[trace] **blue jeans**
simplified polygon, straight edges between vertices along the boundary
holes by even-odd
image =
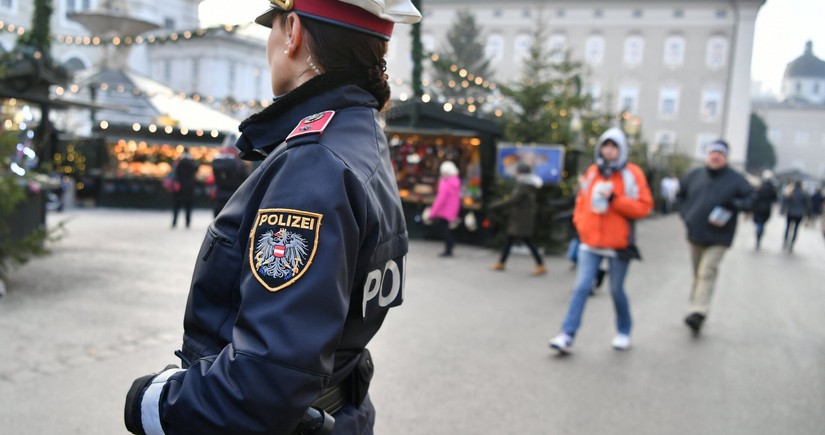
[[[624,290],[624,284],[630,261],[612,257],[606,257],[596,254],[584,249],[579,249],[578,256],[577,276],[575,288],[566,317],[562,324],[562,331],[574,338],[581,323],[582,315],[602,259],[607,258],[609,263],[609,269],[608,273],[610,284],[610,291],[617,317],[616,324],[618,333],[630,334],[632,322],[629,306],[629,302]]]

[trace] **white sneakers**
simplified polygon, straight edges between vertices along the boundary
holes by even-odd
[[[562,332],[557,335],[557,336],[550,340],[549,345],[551,348],[557,350],[561,354],[567,354],[571,353],[572,349],[572,337],[567,334]]]
[[[621,350],[628,350],[631,345],[630,338],[628,335],[619,333],[614,338],[612,341],[612,345],[614,349]]]
[[[566,333],[562,332],[550,340],[548,344],[550,348],[558,351],[559,353],[564,355],[572,353],[572,346],[573,338]],[[614,349],[623,351],[628,350],[631,346],[631,341],[629,335],[619,333],[614,338],[611,344]]]

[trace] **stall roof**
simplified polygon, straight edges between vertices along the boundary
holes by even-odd
[[[107,107],[98,111],[95,117],[99,120],[106,120],[111,124],[119,124],[130,125],[136,122],[143,124],[158,123],[159,118],[168,117],[177,127],[192,130],[216,130],[224,132],[236,132],[241,121],[207,105],[187,98],[182,98],[180,93],[165,85],[135,72],[116,69],[102,69],[80,80],[79,84],[96,88],[94,102]],[[106,84],[107,91],[100,90],[100,84]]]
[[[441,105],[436,103],[412,102],[395,103],[386,113],[387,129],[393,131],[410,128],[422,132],[471,131],[499,137],[503,134],[503,128],[497,120],[473,116],[455,111],[445,112]]]

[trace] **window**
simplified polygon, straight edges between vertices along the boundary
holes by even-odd
[[[678,110],[680,93],[680,89],[677,87],[664,87],[660,89],[659,104],[659,113],[662,118],[675,118],[678,114]]]
[[[174,18],[167,17],[165,18],[164,19],[164,24],[163,28],[167,30],[174,30],[175,28],[175,22]]]
[[[780,129],[776,128],[770,128],[768,132],[768,137],[771,143],[775,145],[781,142],[782,140],[782,132]]]
[[[550,37],[547,41],[547,45],[549,54],[549,60],[554,63],[560,63],[564,61],[566,55],[567,49],[567,39],[565,35],[561,34],[555,34]]]
[[[603,13],[604,14],[602,9],[595,9],[593,15],[595,18],[599,18],[603,17]]]
[[[500,9],[494,9],[493,12],[493,16],[498,18],[502,16],[502,10]]]
[[[432,35],[428,34],[423,34],[421,38],[422,47],[425,53],[433,53],[435,50],[435,39]]]
[[[526,8],[522,10],[522,17],[525,18],[529,18],[532,14],[532,13],[531,9]]]
[[[0,0],[0,10],[13,11],[14,9],[15,3],[14,5],[14,0]]]
[[[587,38],[585,45],[585,61],[591,65],[599,65],[603,62],[605,50],[605,40],[603,36],[599,35],[592,35]]]
[[[685,39],[681,36],[670,36],[665,41],[663,62],[665,66],[672,67],[678,67],[683,65],[685,53]]]
[[[804,146],[809,144],[810,134],[809,130],[796,130],[794,137],[794,144],[797,145]]]
[[[81,12],[91,9],[91,0],[66,0],[66,14],[69,14]],[[1,5],[5,7],[6,3],[12,4],[12,0],[3,0]]]
[[[193,87],[192,91],[196,93],[199,88],[200,69],[200,59],[195,57],[192,61],[192,83]]]
[[[557,9],[556,14],[556,15],[558,18],[562,18],[566,16],[566,12],[565,9]]]
[[[713,37],[707,42],[706,64],[711,69],[720,69],[726,65],[727,49],[727,40],[722,37]]]
[[[637,35],[626,37],[624,48],[624,63],[632,66],[640,64],[643,58],[644,41],[642,37]]]
[[[522,62],[529,58],[530,54],[530,50],[532,45],[532,37],[527,34],[521,34],[516,37],[514,43],[514,60]]]
[[[172,72],[172,68],[171,61],[167,59],[163,61],[163,73],[164,81],[168,83],[169,82],[171,82]]]
[[[721,9],[717,9],[715,13],[716,17],[722,19],[722,18],[726,18],[728,13],[728,10],[723,8],[719,8]]]
[[[820,90],[820,84],[819,82],[815,82],[813,85],[812,93],[815,95],[818,95]]]
[[[637,112],[638,107],[639,91],[638,87],[634,86],[627,86],[620,89],[617,107],[617,111],[627,111],[631,113]]]
[[[230,62],[229,65],[228,78],[228,82],[227,84],[229,93],[232,94],[235,92],[235,86],[237,71],[237,66],[234,62]]]
[[[641,18],[643,15],[643,10],[641,9],[634,9],[632,12],[632,16],[635,18]]]
[[[680,9],[676,9],[673,13],[674,18],[683,18],[684,16],[684,10]]]
[[[663,154],[671,154],[675,151],[676,135],[675,131],[665,130],[661,130],[656,132],[655,139],[655,143],[657,151]]]
[[[592,101],[591,106],[592,110],[600,110],[602,107],[602,102],[601,98],[602,88],[599,83],[591,84],[587,90],[587,93],[590,97]]]
[[[500,61],[503,56],[503,52],[504,40],[502,36],[497,34],[493,34],[488,36],[485,47],[485,56],[488,60],[495,61]]]
[[[718,118],[721,112],[721,92],[716,90],[703,90],[701,99],[700,116],[706,120],[714,120]]]

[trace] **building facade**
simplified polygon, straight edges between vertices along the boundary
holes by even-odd
[[[422,41],[425,51],[438,53],[446,44],[446,35],[460,10],[471,11],[482,30],[486,52],[495,75],[489,79],[501,83],[512,83],[518,78],[537,23],[546,27],[546,46],[569,51],[571,58],[586,64],[585,89],[595,97],[599,109],[617,113],[627,111],[641,120],[641,136],[655,150],[659,149],[664,153],[678,152],[699,158],[704,154],[704,145],[721,136],[731,143],[731,163],[741,166],[745,160],[750,111],[750,70],[755,19],[764,0],[698,1],[674,0],[647,0],[513,1],[505,2],[486,0],[423,0]],[[411,68],[409,32],[398,29],[391,44],[388,64],[396,95],[409,92],[408,84]]]
[[[768,128],[768,138],[772,144],[777,158],[776,173],[798,172],[813,178],[825,180],[825,67],[825,62],[814,54],[812,42],[808,42],[802,55],[788,64],[783,77],[782,90],[782,101],[754,101],[753,111],[764,120]]]
[[[244,35],[244,28],[227,30],[214,29],[199,37],[186,37],[186,32],[195,33],[199,27],[198,6],[202,0],[54,0],[54,9],[51,20],[51,31],[54,38],[52,54],[56,61],[73,71],[80,71],[100,67],[111,60],[111,53],[93,41],[94,36],[105,40],[113,35],[94,35],[72,17],[73,13],[96,13],[121,15],[145,21],[155,25],[156,29],[144,33],[141,43],[134,42],[129,50],[127,65],[128,69],[152,78],[188,95],[196,94],[217,100],[230,99],[240,102],[250,102],[271,96],[268,69],[265,53],[265,41],[259,37]],[[16,31],[21,27],[27,29],[31,26],[34,4],[33,0],[0,0],[0,49],[8,51],[13,48],[19,35]],[[149,35],[168,36],[175,34],[174,38],[148,40]],[[248,110],[238,116],[244,118]]]

